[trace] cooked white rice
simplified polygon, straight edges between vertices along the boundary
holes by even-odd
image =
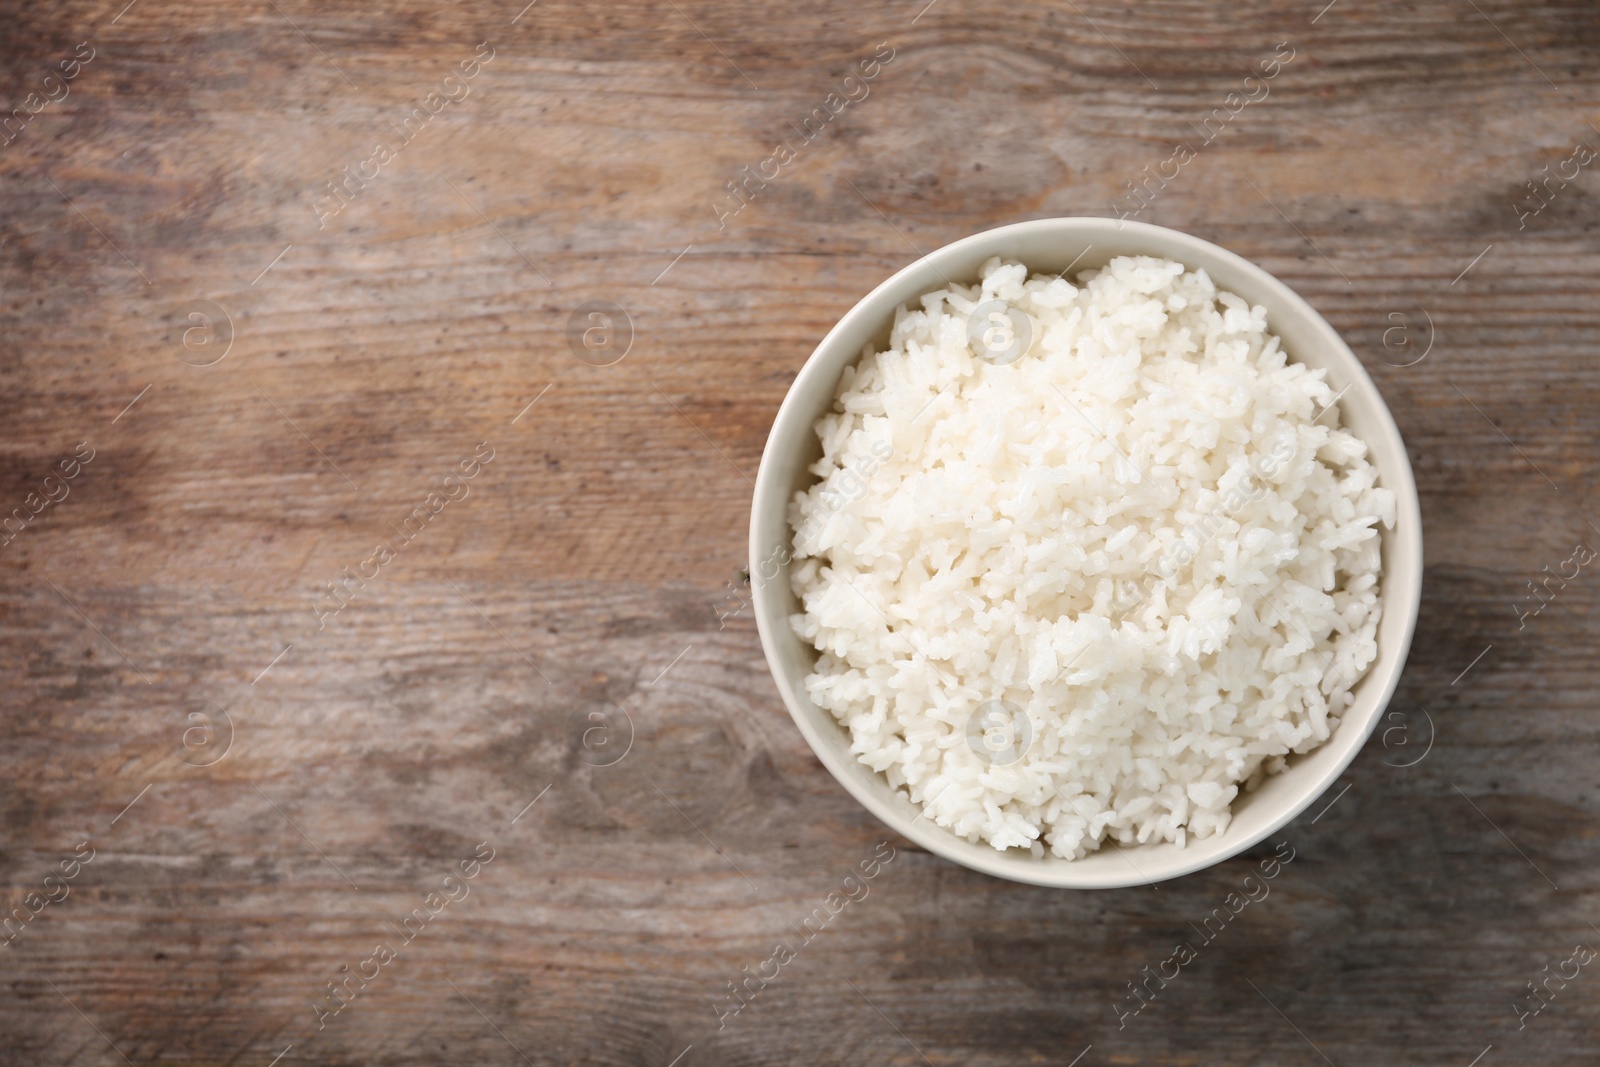
[[[939,823],[969,840],[1079,859],[1108,839],[1124,843],[1209,837],[1226,829],[1238,790],[1328,740],[1376,651],[1380,563],[1378,524],[1394,525],[1394,493],[1378,486],[1364,443],[1343,429],[1325,373],[1290,361],[1267,329],[1266,313],[1175,262],[1124,256],[1071,282],[991,258],[978,288],[957,286],[922,297],[922,311],[898,311],[888,351],[868,351],[842,375],[833,411],[816,423],[824,454],[811,470],[822,480],[790,503],[796,561],[791,578],[804,610],[791,623],[821,654],[806,691],[850,730],[853,751]],[[970,313],[996,299],[1027,314],[989,319],[1001,332],[970,340]],[[1012,362],[982,357],[1004,347],[1008,320],[1028,344]]]

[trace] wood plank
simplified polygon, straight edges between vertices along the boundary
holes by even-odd
[[[83,841],[95,856],[0,959],[0,1050],[7,1062],[791,1064],[1587,1063],[1600,1029],[1588,968],[1520,1030],[1512,1001],[1597,931],[1593,590],[1579,580],[1519,630],[1526,581],[1596,532],[1597,180],[1586,169],[1535,216],[1518,219],[1525,184],[1600,134],[1599,29],[1588,4],[1189,2],[755,6],[713,0],[598,5],[277,3],[4,5],[5,99],[17,107],[81,41],[96,54],[0,155],[0,505],[16,507],[80,441],[96,451],[70,490],[0,551],[0,877],[15,908]],[[1428,547],[1424,610],[1395,706],[1409,732],[1376,737],[1347,775],[1348,793],[1285,830],[1298,856],[1254,905],[1120,1029],[1116,1004],[1243,879],[1252,855],[1160,887],[1089,895],[1006,884],[945,863],[888,834],[825,774],[776,698],[747,612],[719,627],[718,608],[744,561],[750,486],[774,411],[814,343],[864,292],[924,250],[1017,219],[1114,212],[1113,200],[1182,141],[1200,150],[1138,217],[1198,234],[1259,262],[1306,296],[1349,340],[1389,400],[1419,476]],[[725,184],[759,162],[882,41],[896,50],[869,88],[739,213],[717,224]],[[318,625],[315,603],[483,441],[496,457],[349,605]],[[898,851],[878,879],[720,1030],[728,993],[886,838]],[[481,41],[495,58],[336,214],[318,221],[327,183],[367,157]],[[569,316],[593,299],[626,309],[634,345],[616,365],[588,366],[570,350]],[[233,345],[214,366],[181,362],[172,326],[202,299],[226,309]],[[391,929],[485,841],[496,857],[411,943]],[[1295,57],[1209,144],[1197,129],[1282,41]],[[400,951],[322,1030],[315,1003],[383,940]]]

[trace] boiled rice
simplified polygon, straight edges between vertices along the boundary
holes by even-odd
[[[841,376],[833,409],[815,424],[824,454],[812,469],[820,481],[792,499],[793,586],[804,609],[791,624],[820,654],[805,689],[850,731],[852,751],[940,825],[969,840],[1079,859],[1106,842],[1184,841],[1224,832],[1237,793],[1328,740],[1351,701],[1350,689],[1373,661],[1381,609],[1379,524],[1393,526],[1395,505],[1359,439],[1343,429],[1327,373],[1291,361],[1267,328],[1265,309],[1216,288],[1204,271],[1149,257],[1120,257],[1071,281],[991,258],[977,287],[950,286],[897,313],[887,351],[868,351]]]

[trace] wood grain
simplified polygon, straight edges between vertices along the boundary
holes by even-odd
[[[797,1063],[1060,1064],[1587,1064],[1600,1037],[1600,978],[1586,968],[1520,1029],[1513,1002],[1580,942],[1600,943],[1594,591],[1586,573],[1519,630],[1526,581],[1599,533],[1595,465],[1600,202],[1587,169],[1520,221],[1525,184],[1600,135],[1600,22],[1583,2],[1062,2],[753,6],[710,0],[669,3],[247,4],[114,3],[3,4],[5,107],[19,107],[82,41],[95,56],[0,152],[0,515],[20,506],[80,441],[96,456],[0,553],[0,870],[8,908],[21,909],[83,841],[95,854],[0,954],[0,1058],[18,1064],[588,1063],[650,1067]],[[861,294],[921,252],[991,225],[1051,215],[1104,214],[1144,168],[1167,158],[1282,41],[1295,57],[1139,215],[1235,249],[1290,282],[1348,338],[1388,398],[1416,465],[1426,526],[1426,599],[1393,720],[1345,776],[1349,790],[1284,831],[1297,857],[1255,904],[1120,1029],[1116,1005],[1270,850],[1155,888],[1087,895],[1006,884],[942,862],[889,835],[820,768],[776,698],[747,612],[718,627],[743,560],[750,485],[776,405],[814,343]],[[756,164],[884,41],[895,53],[853,102],[737,215],[717,224],[725,184]],[[718,1006],[886,838],[897,855],[753,1002],[719,1029]],[[361,564],[481,441],[496,457],[334,616],[314,610],[328,583]],[[316,201],[483,43],[495,57],[321,227]],[[620,363],[593,367],[573,354],[568,319],[594,299],[625,308],[634,342]],[[201,368],[171,335],[200,300],[224,308],[234,335],[225,359]],[[496,855],[412,942],[392,929],[483,843]],[[400,951],[320,1030],[315,1005],[382,940]]]

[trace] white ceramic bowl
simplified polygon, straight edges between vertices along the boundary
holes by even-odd
[[[1056,218],[1015,224],[973,235],[933,252],[895,274],[856,304],[824,338],[800,371],[779,410],[763,454],[753,498],[750,547],[755,614],[766,657],[784,702],[813,751],[839,782],[886,825],[935,854],[997,877],[1054,887],[1107,888],[1137,885],[1190,873],[1238,854],[1282,828],[1334,783],[1368,739],[1396,687],[1410,644],[1420,601],[1422,554],[1420,512],[1412,471],[1400,434],[1376,386],[1338,334],[1299,296],[1261,268],[1207,241],[1159,226],[1097,218]],[[1026,850],[997,851],[985,843],[971,843],[938,826],[850,752],[848,730],[808,699],[803,682],[816,660],[816,651],[793,632],[788,617],[800,610],[790,585],[787,547],[793,542],[785,511],[794,493],[817,480],[806,468],[821,456],[813,424],[830,406],[843,368],[857,360],[866,343],[885,348],[895,309],[951,282],[975,283],[982,262],[994,254],[1021,261],[1034,273],[1096,268],[1125,253],[1158,256],[1206,270],[1217,285],[1267,309],[1269,330],[1278,335],[1291,359],[1329,372],[1330,385],[1346,391],[1339,402],[1343,424],[1367,442],[1381,482],[1397,494],[1397,525],[1383,532],[1383,605],[1376,660],[1354,690],[1355,699],[1330,741],[1234,802],[1232,823],[1223,834],[1186,844],[1108,845],[1081,860],[1036,859]]]

